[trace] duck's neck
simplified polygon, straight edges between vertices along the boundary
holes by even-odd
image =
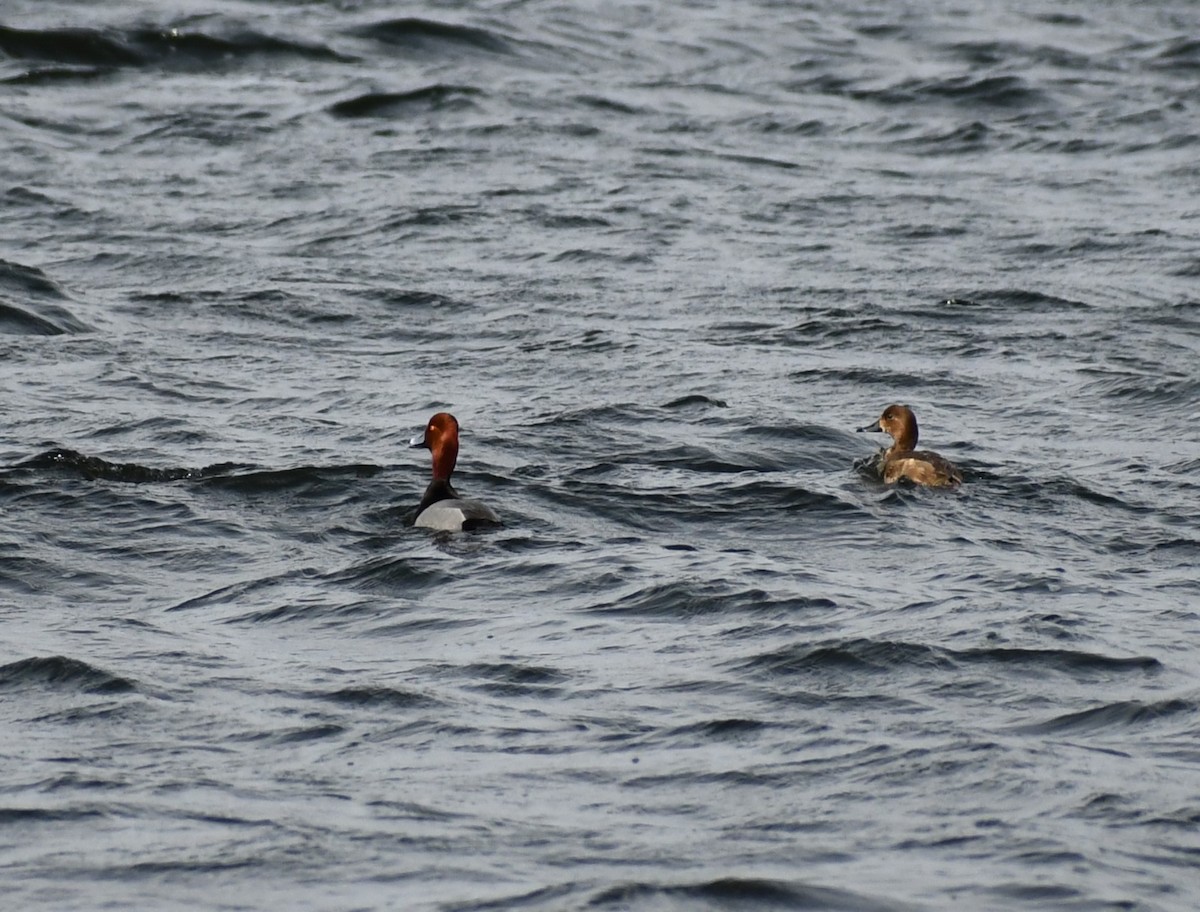
[[[434,450],[432,462],[432,473],[434,481],[444,481],[448,483],[455,467],[458,451],[457,441],[444,441]]]
[[[916,430],[912,428],[904,428],[894,437],[894,441],[892,445],[888,450],[888,455],[890,456],[914,450],[916,446],[918,438]]]

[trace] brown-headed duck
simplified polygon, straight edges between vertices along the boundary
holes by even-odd
[[[962,475],[958,468],[938,454],[928,451],[918,451],[914,449],[918,440],[918,425],[914,412],[907,405],[893,404],[887,407],[877,421],[857,430],[862,431],[880,431],[893,437],[893,444],[882,453],[877,465],[880,477],[886,483],[894,483],[903,479],[921,485],[940,487],[952,487],[962,482]]]
[[[460,531],[500,524],[500,518],[491,508],[477,500],[461,498],[451,485],[450,478],[455,467],[459,448],[459,425],[454,416],[441,411],[430,418],[423,433],[412,438],[410,446],[416,448],[428,448],[432,453],[432,479],[417,509],[414,526],[446,531]]]

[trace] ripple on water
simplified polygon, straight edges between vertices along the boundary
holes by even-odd
[[[721,909],[744,906],[767,910],[822,909],[849,912],[902,912],[915,908],[905,903],[872,896],[868,893],[831,888],[797,882],[750,879],[732,877],[708,881],[668,884],[645,882],[631,882],[603,890],[589,898],[588,907],[597,909],[664,910]]]
[[[19,335],[39,335],[50,336],[91,332],[91,328],[75,316],[67,306],[77,306],[62,288],[40,269],[0,259],[0,333]]]
[[[83,661],[62,656],[28,658],[0,666],[0,690],[47,690],[101,694],[129,693],[137,689],[136,683],[128,678],[112,674]]]

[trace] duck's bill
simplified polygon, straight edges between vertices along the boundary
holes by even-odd
[[[857,429],[858,432],[878,432],[882,430],[879,423],[879,420],[876,421],[867,426],[862,427]]]
[[[409,444],[410,448],[424,448],[426,447],[424,431],[422,433],[415,436],[410,440]]]

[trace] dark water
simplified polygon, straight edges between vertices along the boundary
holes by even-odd
[[[0,17],[0,881],[9,909],[850,910],[1192,910],[1200,906],[1200,443],[1200,45],[1195,4],[1175,2],[695,3],[80,3],[9,0]],[[405,526],[428,478],[428,454],[404,445],[441,408],[463,422],[458,488],[496,506],[508,524],[493,534],[441,537]],[[894,400],[914,405],[926,444],[961,464],[968,481],[958,492],[883,489],[853,471],[879,440],[854,432]]]

